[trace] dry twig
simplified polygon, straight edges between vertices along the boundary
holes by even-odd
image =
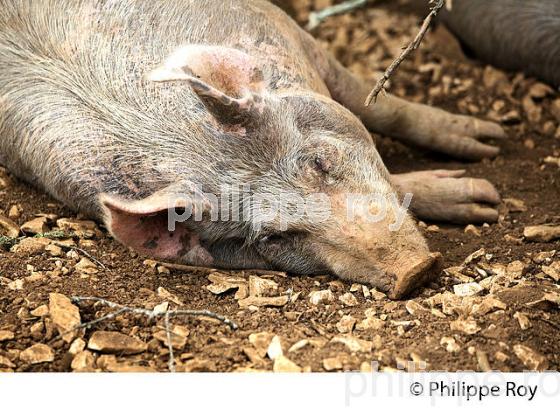
[[[319,26],[324,20],[331,16],[342,14],[352,11],[363,6],[369,2],[375,0],[349,0],[339,4],[335,5],[324,9],[319,11],[310,13],[307,28],[308,30],[312,30]]]
[[[87,297],[73,296],[71,301],[77,304],[86,301],[93,301],[117,310],[92,321],[81,324],[66,332],[60,334],[58,337],[59,338],[68,333],[84,328],[89,328],[95,324],[114,318],[124,313],[131,313],[145,316],[149,319],[154,319],[158,317],[163,317],[164,321],[167,341],[167,346],[169,350],[169,356],[168,367],[170,372],[175,372],[175,365],[174,354],[171,339],[172,332],[170,328],[170,317],[183,316],[201,316],[215,319],[229,326],[233,331],[239,327],[236,323],[220,315],[207,310],[167,310],[162,312],[141,308],[130,307],[115,303],[102,298],[94,297]]]
[[[383,90],[386,82],[406,58],[419,47],[432,21],[437,15],[441,9],[445,4],[445,0],[430,0],[431,7],[430,12],[424,20],[419,32],[414,39],[402,52],[385,71],[381,79],[380,78],[366,99],[365,104],[366,107],[377,101],[378,94]]]

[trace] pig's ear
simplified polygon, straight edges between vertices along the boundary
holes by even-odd
[[[258,95],[264,88],[262,72],[258,69],[253,58],[244,52],[231,48],[215,46],[192,45],[179,48],[165,61],[163,65],[150,73],[147,79],[156,82],[183,81],[190,85],[212,111],[219,117],[223,114],[242,114],[255,108],[260,99]]]
[[[182,221],[181,215],[182,211],[191,212],[193,218],[206,212],[208,205],[198,201],[194,201],[165,193],[157,193],[149,197],[141,200],[126,200],[109,194],[101,194],[99,198],[105,213],[104,221],[110,232],[118,241],[144,255],[158,259],[174,261],[202,266],[208,266],[212,264],[213,258],[202,245],[197,234],[189,229],[185,223],[169,223],[176,220],[177,214]]]

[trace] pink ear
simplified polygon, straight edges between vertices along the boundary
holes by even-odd
[[[178,49],[165,61],[163,65],[150,73],[147,78],[151,81],[159,82],[176,81],[185,81],[200,95],[212,99],[216,103],[241,111],[250,110],[255,104],[254,94],[262,91],[264,87],[262,74],[252,57],[245,53],[232,48],[200,45],[189,45]]]
[[[106,225],[111,233],[116,239],[140,253],[153,258],[166,260],[202,266],[210,266],[214,260],[207,250],[203,248],[196,233],[186,228],[185,223],[177,223],[173,232],[168,229],[168,217],[170,211],[175,212],[175,208],[187,208],[192,205],[182,199],[172,202],[169,195],[157,193],[145,199],[129,201],[105,194],[100,195],[100,200],[105,210],[105,219]]]

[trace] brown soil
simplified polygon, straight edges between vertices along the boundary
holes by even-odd
[[[286,357],[305,370],[325,371],[324,359],[336,358],[335,370],[368,370],[367,363],[377,360],[383,368],[398,368],[404,361],[425,359],[429,370],[484,370],[484,356],[492,369],[519,371],[532,367],[514,346],[523,345],[535,351],[550,370],[559,370],[560,315],[557,304],[549,302],[534,303],[546,293],[558,293],[558,284],[541,269],[560,259],[560,253],[544,261],[536,257],[540,252],[558,250],[560,242],[532,243],[523,240],[523,226],[545,223],[560,224],[560,166],[544,162],[544,158],[560,156],[560,134],[552,103],[559,95],[551,91],[547,96],[527,97],[537,81],[514,73],[503,73],[467,59],[445,31],[440,29],[429,34],[418,53],[406,62],[392,81],[391,91],[412,100],[440,106],[451,111],[504,121],[510,139],[499,143],[502,153],[494,160],[466,163],[409,148],[376,135],[379,148],[391,172],[441,168],[465,168],[471,176],[486,178],[493,182],[505,198],[515,198],[525,202],[526,210],[518,213],[503,204],[499,224],[479,228],[480,237],[457,226],[423,227],[433,250],[443,253],[446,267],[460,265],[469,254],[484,247],[485,255],[464,267],[463,272],[479,282],[483,281],[476,269],[519,261],[523,269],[517,276],[497,275],[495,283],[474,297],[450,297],[460,280],[445,272],[440,279],[412,296],[425,310],[411,314],[406,308],[407,301],[391,302],[385,299],[364,296],[361,289],[353,292],[358,304],[348,307],[337,298],[350,291],[351,284],[341,282],[332,277],[307,277],[263,275],[279,284],[278,295],[291,290],[300,297],[280,307],[240,308],[234,290],[218,295],[209,292],[208,271],[183,272],[146,266],[145,259],[112,240],[103,229],[89,240],[75,239],[76,245],[102,264],[90,273],[80,273],[74,266],[86,254],[68,249],[56,257],[45,251],[33,256],[4,249],[0,251],[0,329],[14,332],[15,338],[0,342],[0,355],[11,360],[14,371],[71,371],[69,344],[57,338],[49,315],[37,318],[28,312],[48,302],[51,291],[67,295],[96,296],[126,305],[151,308],[167,299],[157,294],[160,287],[172,293],[184,304],[181,308],[213,310],[236,321],[240,329],[235,331],[215,321],[181,317],[173,319],[173,324],[182,324],[190,330],[185,347],[174,350],[179,369],[201,371],[272,370],[274,361],[253,352],[249,334],[264,332],[280,336]],[[328,20],[314,33],[341,61],[356,72],[372,81],[417,30],[418,18],[394,7],[363,10]],[[132,335],[148,343],[148,351],[131,356],[115,355],[121,369],[167,371],[168,349],[152,335],[163,328],[163,321],[150,321],[144,317],[128,314],[96,324],[82,335],[86,343],[95,330],[110,330]],[[8,176],[9,186],[0,189],[0,214],[6,216],[13,205],[21,206],[21,215],[12,219],[20,225],[41,213],[76,219],[76,215],[46,195]],[[378,319],[379,329],[352,330],[351,336],[373,343],[362,351],[354,351],[331,339],[341,335],[336,325],[343,315],[351,315],[360,323],[367,313]],[[39,342],[49,345],[55,352],[54,361],[30,365],[19,356],[22,351]],[[80,309],[82,322],[94,319],[110,310],[87,302]],[[328,289],[334,293],[334,301],[318,305],[310,304],[309,292]],[[472,312],[473,305],[496,299],[506,304],[479,315]],[[451,327],[452,322],[474,321],[481,329],[472,335]],[[448,352],[440,342],[443,337],[453,337],[459,346],[458,352]],[[297,1],[298,19],[305,21],[310,1]],[[94,352],[96,362],[87,369],[107,369],[107,358]],[[523,331],[515,313],[526,314],[531,326]],[[288,352],[289,346],[305,338],[310,344],[294,352]],[[17,279],[23,279],[21,290],[12,290]],[[446,299],[442,306],[434,302],[441,293]],[[234,272],[235,276],[248,278],[250,273]],[[50,229],[56,230],[56,224],[49,220]]]

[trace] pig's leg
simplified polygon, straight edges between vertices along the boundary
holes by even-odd
[[[464,224],[471,223],[496,222],[498,218],[498,211],[491,207],[500,203],[500,197],[493,185],[484,179],[462,178],[466,171],[438,170],[432,170],[393,175],[391,179],[393,183],[401,193],[412,193],[413,197],[410,209],[418,218],[426,220],[433,220]]]
[[[472,117],[452,114],[440,109],[420,104],[408,102],[394,96],[380,94],[376,103],[369,107],[364,107],[364,102],[370,90],[369,86],[332,58],[328,57],[328,61],[323,71],[325,80],[333,98],[349,109],[359,117],[370,131],[393,137],[407,143],[447,154],[455,157],[473,160],[496,156],[499,152],[499,148],[482,143],[477,139],[486,137],[503,138],[505,134],[502,128],[497,124]]]
[[[404,141],[459,157],[473,159],[495,156],[499,152],[498,148],[476,141],[480,137],[487,136],[500,138],[504,136],[502,128],[496,124],[470,117],[452,114],[439,109],[419,104],[410,103],[396,97],[380,95],[376,104],[368,109],[363,104],[370,89],[366,84],[332,58],[318,52],[316,60],[333,98],[344,105],[361,118],[365,125],[372,131],[396,137]],[[420,218],[461,223],[493,222],[497,220],[497,212],[489,206],[499,203],[499,195],[490,182],[481,179],[461,178],[462,172],[450,171],[426,171],[400,175],[393,175],[393,183],[403,192],[413,192],[412,211]]]

